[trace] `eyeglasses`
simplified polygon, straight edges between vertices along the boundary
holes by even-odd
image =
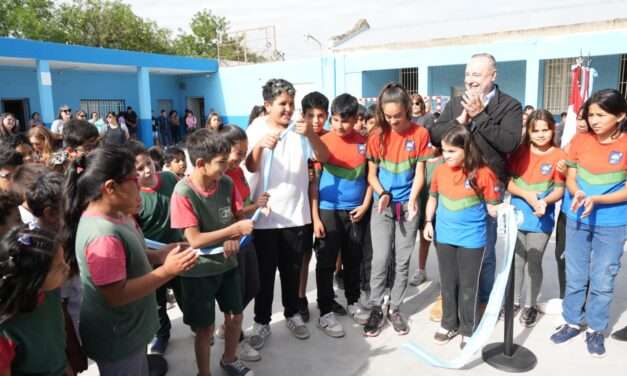
[[[61,112],[66,113],[71,113],[71,109],[63,109],[65,110],[61,110]]]

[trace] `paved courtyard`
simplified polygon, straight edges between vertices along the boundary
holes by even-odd
[[[436,257],[429,257],[427,269],[428,281],[417,288],[410,287],[402,310],[410,319],[411,332],[405,336],[398,336],[389,324],[377,338],[367,338],[362,336],[360,327],[347,317],[340,318],[347,335],[340,339],[332,339],[321,332],[315,324],[318,317],[314,274],[315,256],[310,266],[308,297],[310,302],[311,320],[308,325],[312,336],[307,340],[299,340],[293,337],[285,326],[282,311],[278,279],[276,285],[271,336],[261,351],[263,358],[260,362],[247,363],[256,375],[271,376],[310,376],[331,375],[335,376],[422,375],[502,375],[503,373],[484,363],[478,353],[475,359],[462,370],[450,370],[434,368],[420,361],[409,352],[400,347],[409,341],[413,341],[442,359],[454,359],[459,353],[459,340],[455,339],[447,345],[440,346],[433,343],[432,337],[439,324],[429,321],[429,309],[438,292],[438,271]],[[587,354],[583,334],[566,344],[554,345],[549,339],[552,330],[559,323],[560,315],[542,315],[536,327],[529,329],[522,328],[515,320],[515,342],[532,350],[538,358],[538,366],[528,374],[541,375],[624,375],[627,368],[627,343],[617,342],[610,338],[606,340],[607,356],[599,360]],[[176,307],[168,311],[173,323],[172,339],[166,355],[170,368],[168,375],[179,376],[196,376],[193,341],[189,328],[182,323],[181,313]],[[616,295],[611,311],[610,327],[614,330],[627,325],[627,272],[621,270],[616,282]],[[545,278],[540,298],[541,303],[558,296],[557,278],[554,251],[555,242],[551,240],[544,258]],[[213,375],[225,374],[219,367],[219,361],[223,348],[223,341],[216,338],[211,357]],[[500,321],[492,335],[492,342],[502,340],[504,325]],[[252,304],[245,310],[244,327],[252,325]],[[94,376],[98,374],[95,364],[91,364],[85,375]],[[339,301],[345,303],[342,290],[338,290]],[[412,261],[412,271],[417,261],[416,257]],[[497,252],[502,252],[500,241]],[[222,322],[218,314],[217,324]]]

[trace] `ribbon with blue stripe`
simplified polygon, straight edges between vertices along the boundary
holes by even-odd
[[[418,359],[435,367],[454,369],[460,369],[470,362],[483,347],[490,338],[497,322],[504,298],[511,266],[513,260],[519,222],[522,222],[512,205],[501,207],[498,213],[499,216],[504,216],[503,220],[499,220],[498,222],[505,225],[505,258],[497,274],[493,288],[486,309],[480,322],[472,336],[468,340],[465,347],[457,357],[451,360],[442,359],[432,354],[413,342],[403,345],[403,348],[413,353]]]

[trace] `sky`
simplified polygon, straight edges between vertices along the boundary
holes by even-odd
[[[189,22],[194,13],[207,8],[217,15],[225,17],[230,23],[230,32],[274,26],[276,33],[276,48],[285,53],[285,59],[293,59],[318,56],[329,46],[329,39],[350,29],[361,18],[366,18],[372,29],[377,31],[377,36],[385,41],[387,35],[398,35],[406,30],[418,39],[440,31],[460,35],[473,34],[473,25],[477,25],[476,32],[491,23],[504,32],[510,25],[518,29],[534,22],[540,27],[554,22],[565,22],[577,15],[575,22],[583,22],[616,17],[627,17],[627,2],[622,0],[527,0],[520,2],[509,0],[449,0],[438,2],[430,0],[257,0],[122,0],[130,5],[137,15],[157,22],[159,26],[168,28],[175,33],[180,29],[188,31]],[[250,40],[248,44],[253,51],[264,49],[267,42],[273,43],[271,32],[266,38],[264,30],[248,33]]]

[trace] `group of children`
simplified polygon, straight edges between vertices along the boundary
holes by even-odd
[[[295,121],[295,88],[283,79],[272,79],[263,86],[264,111],[245,130],[230,124],[217,130],[201,129],[189,134],[184,145],[192,168],[187,176],[184,150],[172,147],[166,151],[166,168],[162,169],[160,155],[131,140],[126,146],[98,145],[98,129],[84,120],[71,120],[64,126],[63,135],[68,161],[61,172],[22,163],[22,156],[11,146],[0,140],[0,369],[0,374],[76,374],[86,369],[86,357],[95,360],[102,375],[148,375],[146,346],[158,354],[166,351],[171,327],[167,313],[168,288],[173,290],[185,323],[193,332],[198,375],[210,375],[210,350],[214,336],[224,337],[224,351],[219,364],[230,375],[254,375],[242,361],[260,361],[260,350],[270,335],[275,275],[279,270],[286,327],[299,339],[309,338],[309,311],[305,293],[308,266],[312,250],[316,253],[317,325],[330,338],[346,335],[338,315],[348,315],[363,328],[364,336],[378,336],[387,320],[400,336],[411,330],[401,307],[408,289],[410,261],[418,238],[435,242],[439,267],[443,315],[433,340],[443,345],[459,334],[462,348],[480,320],[477,300],[479,276],[487,240],[486,224],[504,197],[499,180],[483,159],[467,126],[457,125],[445,134],[438,148],[431,146],[428,128],[411,121],[415,101],[399,83],[386,84],[372,109],[364,112],[353,95],[341,94],[330,103],[320,92],[304,96],[302,118]],[[542,282],[542,257],[555,224],[554,205],[561,200],[566,229],[558,224],[558,235],[566,238],[563,314],[565,322],[550,338],[556,343],[565,342],[587,328],[586,341],[590,354],[602,356],[614,284],[627,234],[627,139],[624,135],[627,103],[616,90],[601,90],[584,104],[577,135],[563,151],[553,143],[555,123],[549,111],[537,110],[526,119],[524,142],[508,158],[508,185],[512,205],[523,214],[516,246],[516,311],[523,307],[520,321],[529,328],[538,321],[537,301]],[[333,281],[340,264],[347,307],[336,302]],[[254,299],[254,321],[251,331],[242,334],[242,310]],[[215,329],[215,300],[224,314],[224,324]],[[323,129],[330,117],[330,130]]]

